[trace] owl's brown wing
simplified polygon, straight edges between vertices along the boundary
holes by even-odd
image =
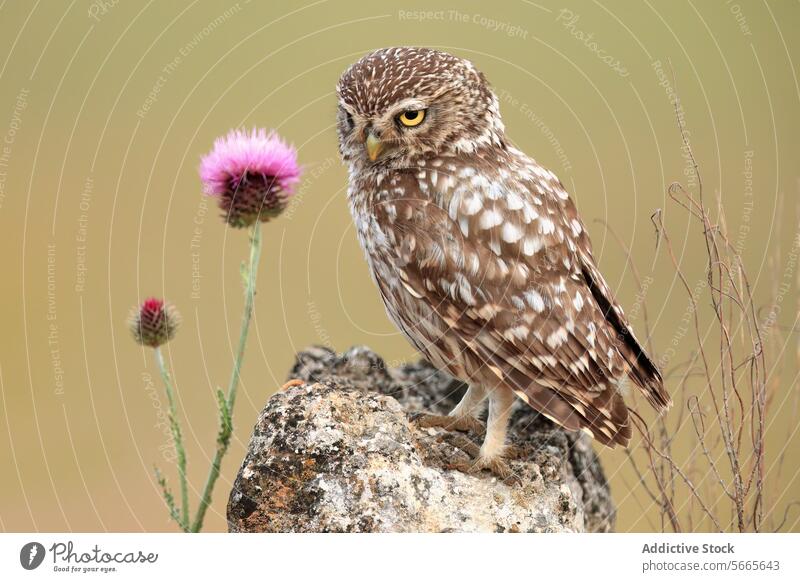
[[[595,301],[607,320],[617,333],[617,346],[629,368],[629,376],[639,388],[654,408],[663,412],[672,405],[672,401],[663,384],[663,380],[658,368],[645,351],[637,339],[631,326],[609,287],[596,266],[589,247],[583,245],[578,254],[583,275]]]
[[[428,200],[396,199],[378,205],[374,210],[389,236],[386,252],[391,254],[394,268],[406,291],[426,303],[440,315],[460,341],[460,345],[530,405],[570,430],[584,429],[606,445],[627,444],[631,434],[627,408],[616,387],[630,368],[619,350],[614,329],[596,301],[578,258],[574,237],[565,236],[566,217],[548,209],[555,201],[540,200],[540,208],[528,208],[534,203],[523,199],[521,206],[506,197],[482,197],[477,203],[472,194],[453,197],[447,210]],[[444,344],[435,346],[446,354],[450,347]]]
[[[617,349],[625,361],[629,376],[656,410],[662,412],[672,405],[671,399],[664,387],[662,377],[657,367],[647,354],[638,340],[620,305],[596,265],[593,255],[589,236],[577,213],[577,209],[560,182],[550,171],[542,170],[543,176],[535,186],[548,202],[550,208],[555,207],[565,230],[565,237],[569,250],[573,251],[580,273],[591,293],[592,298],[615,335]]]

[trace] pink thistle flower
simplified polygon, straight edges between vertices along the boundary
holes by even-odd
[[[276,133],[254,128],[249,132],[245,130],[232,130],[225,136],[217,139],[211,152],[202,158],[199,172],[206,194],[218,197],[218,203],[229,225],[238,228],[250,226],[258,220],[265,222],[278,215],[286,208],[294,186],[299,181],[300,173],[296,150],[284,142]]]
[[[160,299],[154,298],[148,298],[139,306],[132,310],[128,323],[131,332],[135,341],[139,344],[155,348],[173,339],[180,323],[180,316],[174,307]]]

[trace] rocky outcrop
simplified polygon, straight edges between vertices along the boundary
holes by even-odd
[[[408,417],[418,412],[447,413],[457,402],[466,386],[423,362],[388,370],[380,357],[366,348],[354,348],[340,356],[324,348],[314,347],[300,353],[289,377],[300,381],[271,397],[259,417],[230,496],[227,513],[230,532],[413,532],[470,531],[515,532],[611,531],[616,513],[603,472],[587,436],[565,432],[520,402],[510,427],[510,439],[522,453],[512,464],[520,483],[508,485],[486,473],[471,476],[447,467],[455,460],[468,459],[449,432],[436,428],[418,428]]]

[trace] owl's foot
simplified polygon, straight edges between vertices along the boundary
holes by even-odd
[[[505,458],[501,456],[487,456],[479,454],[475,460],[471,462],[467,462],[459,461],[449,464],[448,468],[452,470],[457,470],[470,475],[474,475],[479,473],[484,470],[487,470],[500,480],[509,485],[517,485],[521,482],[519,477],[510,467]]]
[[[477,458],[480,454],[480,446],[464,435],[460,433],[448,433],[444,440],[454,447],[462,451],[472,459]]]
[[[471,416],[458,416],[436,415],[425,413],[419,413],[413,416],[411,420],[421,428],[439,427],[449,431],[458,430],[456,431],[471,432],[480,435],[485,433],[485,425],[477,419]]]
[[[503,452],[504,459],[517,460],[521,459],[526,456],[526,452],[522,448],[515,445],[506,445]]]

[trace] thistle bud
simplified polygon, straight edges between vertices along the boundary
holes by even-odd
[[[179,314],[173,306],[158,298],[148,298],[138,307],[133,309],[129,321],[129,327],[135,341],[142,345],[155,348],[169,341],[174,337],[180,322]]]

